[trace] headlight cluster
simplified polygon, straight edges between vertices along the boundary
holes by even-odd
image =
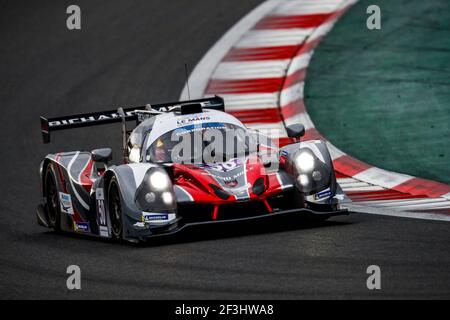
[[[155,189],[160,191],[161,190],[165,190],[169,187],[170,183],[170,180],[166,173],[159,171],[154,170],[149,176],[149,178],[150,186]]]
[[[306,173],[312,171],[314,168],[315,160],[313,155],[308,151],[302,150],[297,156],[295,160],[295,161],[297,168]]]
[[[330,181],[330,169],[321,161],[317,158],[311,150],[305,148],[298,151],[294,158],[294,163],[296,168],[297,174],[297,184],[299,188],[302,192],[309,193],[319,190],[328,185]]]
[[[136,191],[135,201],[140,210],[153,212],[157,211],[160,212],[167,212],[172,211],[175,207],[175,198],[174,193],[170,179],[166,172],[158,168],[152,168],[145,174],[143,181]]]

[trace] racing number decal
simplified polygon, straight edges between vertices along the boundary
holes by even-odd
[[[216,171],[221,172],[225,172],[230,171],[236,168],[240,163],[238,159],[232,159],[227,162],[214,165],[211,165],[210,168]]]
[[[96,191],[97,214],[97,217],[99,229],[99,234],[101,237],[105,237],[109,238],[110,236],[107,219],[105,206],[104,195],[104,189],[102,188],[97,188]]]
[[[96,191],[97,206],[98,218],[99,225],[104,226],[108,225],[107,224],[106,217],[106,212],[104,202],[104,197],[103,190],[102,188],[98,188]]]
[[[106,214],[104,205],[104,201],[102,200],[97,200],[97,206],[98,212],[99,224],[105,226],[106,224]]]
[[[70,215],[74,215],[74,211],[70,194],[62,193],[64,192],[59,192],[60,207],[61,211],[62,212]]]

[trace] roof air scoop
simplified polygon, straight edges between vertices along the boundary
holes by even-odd
[[[187,104],[181,105],[180,111],[181,115],[185,115],[199,113],[203,112],[202,107],[203,106],[199,103],[190,103],[192,104]]]

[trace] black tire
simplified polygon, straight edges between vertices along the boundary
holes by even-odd
[[[123,239],[123,229],[122,210],[122,206],[121,202],[120,191],[117,181],[116,177],[112,177],[109,184],[108,189],[108,209],[110,217],[111,225],[111,232],[113,239],[118,240]]]
[[[56,179],[51,164],[46,169],[45,174],[45,178],[44,182],[45,188],[45,194],[47,205],[47,215],[49,224],[55,231],[59,231],[61,228],[61,214],[59,200],[58,192],[56,184]]]

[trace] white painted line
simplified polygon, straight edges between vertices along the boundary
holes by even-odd
[[[295,57],[290,64],[288,72],[287,71],[288,76],[300,70],[305,69],[306,69],[309,63],[312,56],[312,52],[305,52],[307,53],[302,53],[302,54]]]
[[[376,204],[376,206],[393,206],[398,207],[409,206],[407,207],[418,205],[430,204],[435,204],[440,203],[440,205],[444,205],[446,204],[450,205],[450,202],[444,199],[440,198],[414,198],[412,199],[406,199],[384,200],[364,201],[360,203],[366,203],[370,204],[371,203]]]
[[[293,102],[303,99],[303,95],[304,83],[302,82],[293,85],[281,91],[280,100],[280,105],[283,106],[287,105]]]
[[[423,209],[421,210],[432,209],[446,209],[446,208],[450,209],[450,203],[441,201],[442,202],[432,202],[418,203],[410,205],[406,205],[388,204],[379,205],[376,203],[369,203],[361,202],[361,204],[365,204],[382,208],[390,208],[390,209],[406,211],[411,210],[418,210]]]
[[[284,78],[288,64],[289,64],[290,60],[271,60],[267,61],[263,61],[247,62],[243,61],[235,62],[221,62],[211,77],[213,79],[238,80],[249,79],[272,78]]]
[[[290,1],[278,7],[275,11],[275,15],[297,15],[314,14],[318,14],[329,13],[335,11],[342,2],[342,0],[321,1],[313,0],[299,0],[295,1]]]
[[[287,59],[260,61],[243,61],[223,62],[219,63],[216,69],[210,79],[233,80],[260,79],[267,78],[285,78],[286,74],[289,76],[298,71],[306,68],[310,60],[312,53],[308,52],[300,55],[291,60]],[[287,73],[286,71],[289,65],[289,70]]]
[[[337,181],[339,184],[343,184],[348,183],[358,182],[359,181],[353,178],[338,178]]]
[[[251,48],[268,47],[283,46],[298,45],[304,42],[307,37],[312,33],[314,29],[279,29],[275,30],[253,30],[246,33],[242,38],[235,46],[237,48]]]
[[[224,98],[225,102],[226,111],[248,110],[251,109],[268,109],[277,107],[279,94],[278,92],[273,93],[255,94],[225,94],[219,95]]]
[[[321,25],[317,28],[314,31],[308,38],[307,41],[310,42],[319,38],[323,37],[333,28],[336,21],[337,20],[333,19]]]
[[[355,182],[351,183],[345,183],[341,184],[341,187],[349,189],[350,188],[357,188],[370,186],[370,185],[364,182]]]
[[[267,132],[271,138],[276,138],[287,137],[287,135],[285,127],[283,123],[282,122],[279,122],[275,123],[267,124],[269,123],[256,124],[258,123],[246,124],[247,128],[248,127],[255,130],[259,130],[262,132],[267,130]]]
[[[411,205],[425,203],[432,203],[446,201],[440,198],[412,198],[410,199],[402,199],[380,200],[376,200],[364,201],[360,203],[374,203],[378,206],[386,206],[384,205],[390,206],[390,205],[394,206],[398,206]]]
[[[243,34],[255,25],[260,19],[266,15],[282,2],[282,0],[270,0],[264,2],[259,6],[253,10],[238,22],[219,39],[216,43],[205,55],[196,66],[189,77],[189,81],[191,96],[192,99],[199,98],[203,96],[211,74],[218,64],[229,51],[234,44],[241,38]],[[186,84],[181,94],[180,100],[188,100],[188,92]]]
[[[411,176],[397,173],[390,172],[386,170],[381,169],[374,167],[369,168],[353,176],[356,179],[370,183],[375,185],[379,185],[385,188],[391,188],[411,179]]]
[[[353,203],[351,204],[341,206],[350,210],[350,211],[380,215],[397,217],[406,218],[420,219],[425,220],[450,221],[450,216],[441,214],[428,213],[422,212],[397,211],[393,210],[388,210],[385,208],[379,209],[381,208],[376,208]]]
[[[446,202],[437,202],[433,203],[427,203],[401,206],[401,209],[404,210],[410,210],[429,209],[442,209],[449,208],[450,210],[450,203]]]
[[[371,186],[364,187],[352,188],[348,188],[342,187],[343,191],[348,192],[359,192],[374,191],[378,191],[385,190],[385,188],[378,186],[371,185]]]

